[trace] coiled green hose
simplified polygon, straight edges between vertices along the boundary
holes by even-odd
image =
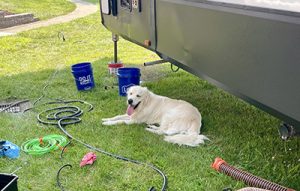
[[[68,142],[66,137],[65,136],[53,134],[54,135],[48,135],[41,138],[36,138],[25,142],[21,145],[21,149],[25,152],[31,155],[42,155],[56,150],[63,147],[68,144],[66,143]]]

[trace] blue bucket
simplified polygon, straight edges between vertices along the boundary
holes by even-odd
[[[128,88],[135,85],[139,85],[140,83],[140,69],[138,68],[119,68],[118,71],[117,75],[118,77],[119,90],[119,94],[120,96],[124,96],[128,95],[126,93]]]
[[[0,157],[4,156],[14,159],[19,157],[20,148],[16,145],[8,141],[1,141],[0,153]]]
[[[79,63],[71,66],[72,71],[76,84],[78,90],[80,91],[85,90],[89,90],[95,87],[94,83],[93,72],[91,64],[92,63],[86,62],[82,63]]]

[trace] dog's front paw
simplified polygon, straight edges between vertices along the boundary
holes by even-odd
[[[104,121],[103,120],[102,125],[105,125],[108,126],[113,124],[109,121]]]

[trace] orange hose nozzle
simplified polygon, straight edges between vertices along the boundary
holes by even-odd
[[[217,157],[216,159],[215,157],[215,160],[213,164],[212,163],[211,167],[218,171],[220,171],[219,168],[222,164],[227,164],[226,161],[225,161],[221,158]]]

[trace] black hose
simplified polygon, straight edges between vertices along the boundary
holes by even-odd
[[[69,146],[71,143],[71,141],[70,141],[62,148],[60,156],[60,159],[63,159],[63,154],[67,146]]]
[[[33,104],[34,105],[36,105],[41,99],[45,97],[45,92],[47,88],[50,84],[51,81],[52,83],[52,81],[57,74],[58,72],[58,67],[57,70],[53,73],[51,75],[46,82],[46,84],[43,88],[42,91],[42,95],[36,100],[35,101]]]
[[[68,164],[64,165],[58,170],[57,175],[57,186],[62,190],[60,191],[64,191],[64,188],[60,182],[60,173],[63,168],[68,167],[72,168],[72,165]]]

